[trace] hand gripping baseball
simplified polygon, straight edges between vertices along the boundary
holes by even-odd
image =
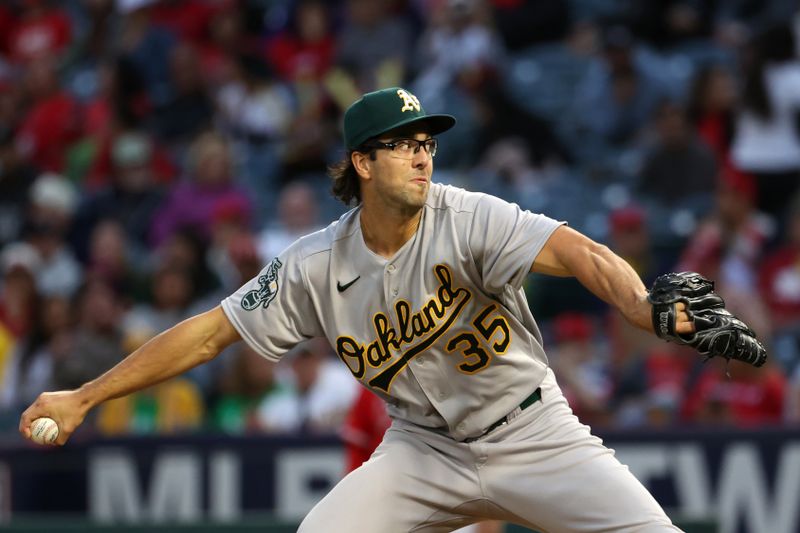
[[[677,343],[691,346],[708,358],[719,356],[742,361],[757,367],[763,365],[766,360],[766,351],[752,330],[744,323],[724,308],[724,300],[713,291],[714,283],[699,274],[692,272],[666,273],[655,280],[648,296],[648,300],[652,305],[652,318],[655,331],[660,338]],[[678,334],[675,330],[677,319],[676,303],[682,302],[686,305],[685,312],[694,323],[695,332],[691,334]]]
[[[86,415],[88,407],[81,399],[79,391],[43,392],[32,405],[27,408],[20,418],[19,431],[24,437],[34,440],[32,424],[35,420],[45,417],[52,419],[57,423],[58,433],[56,440],[47,444],[63,445],[74,431],[81,423]]]

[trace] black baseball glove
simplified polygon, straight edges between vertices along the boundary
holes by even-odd
[[[766,350],[756,337],[755,333],[743,322],[726,310],[724,300],[714,292],[714,282],[694,272],[666,273],[655,280],[648,296],[648,300],[652,305],[652,320],[657,335],[663,339],[692,347],[708,358],[719,356],[726,358],[739,360],[758,367],[766,362]],[[675,304],[682,301],[686,306],[685,311],[694,322],[696,331],[691,334],[679,334],[675,332],[677,313]]]

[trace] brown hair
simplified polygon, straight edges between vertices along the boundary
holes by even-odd
[[[362,201],[360,187],[360,178],[352,162],[352,154],[356,152],[369,153],[370,159],[375,160],[375,150],[363,145],[362,147],[348,152],[345,158],[333,164],[328,167],[328,174],[332,180],[332,192],[334,196],[348,206],[352,203],[358,204]]]

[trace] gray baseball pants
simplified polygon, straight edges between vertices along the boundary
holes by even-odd
[[[547,533],[598,532],[680,532],[644,487],[599,439],[573,415],[550,370],[541,385],[542,400],[533,404],[508,423],[472,443],[457,442],[442,434],[396,420],[369,461],[348,475],[314,507],[300,526],[299,533],[369,533],[448,532],[483,519],[500,519]]]

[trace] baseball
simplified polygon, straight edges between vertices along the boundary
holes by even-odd
[[[59,429],[57,424],[53,419],[46,417],[35,419],[31,425],[31,440],[39,444],[53,444],[59,435]]]

